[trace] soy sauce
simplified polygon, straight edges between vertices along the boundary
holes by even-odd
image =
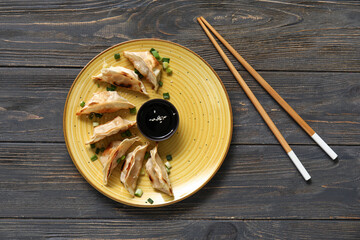
[[[153,99],[143,104],[140,108],[137,115],[137,124],[140,131],[144,136],[152,140],[157,141],[161,141],[167,139],[173,135],[177,129],[179,122],[179,116],[177,111],[173,104],[165,100],[161,99]]]

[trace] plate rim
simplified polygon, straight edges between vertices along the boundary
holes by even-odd
[[[138,39],[134,39],[122,42],[111,46],[102,51],[91,59],[81,70],[74,80],[71,86],[67,95],[64,107],[63,116],[63,133],[67,150],[73,163],[78,171],[81,175],[92,187],[105,196],[116,202],[126,205],[134,207],[145,208],[154,208],[166,206],[174,204],[179,202],[195,194],[207,184],[215,175],[218,171],[222,165],[229,151],[232,139],[233,131],[233,116],[231,104],[229,96],[227,91],[221,79],[211,65],[195,52],[184,46],[174,42],[167,40],[160,39],[156,38],[140,38]],[[124,44],[135,42],[138,41],[159,41],[168,43],[173,44],[186,50],[198,57],[202,61],[208,66],[215,75],[220,83],[225,93],[229,108],[230,116],[230,139],[226,147],[225,153],[218,166],[212,174],[206,180],[203,184],[189,194],[179,198],[179,199],[155,205],[149,204],[143,205],[133,204],[117,199],[106,193],[100,188],[91,182],[83,173],[83,172],[74,159],[74,157],[70,149],[69,144],[67,138],[65,120],[66,122],[66,112],[68,105],[70,95],[73,89],[75,84],[78,80],[80,76],[91,63],[101,55],[110,50]]]

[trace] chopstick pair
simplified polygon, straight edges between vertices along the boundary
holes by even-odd
[[[199,17],[197,20],[223,59],[238,82],[259,113],[275,136],[304,179],[307,181],[311,179],[311,177],[278,129],[255,96],[229,59],[210,32],[209,29],[247,70],[259,83],[283,108],[304,130],[334,161],[337,157],[337,155],[321,138],[295,111],[252,67],[241,56],[203,17]]]

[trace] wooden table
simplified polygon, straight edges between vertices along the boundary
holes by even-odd
[[[273,1],[269,0],[251,1],[90,1],[3,1],[0,5],[0,194],[0,239],[35,238],[111,238],[210,239],[329,239],[360,239],[360,233],[360,30],[360,4],[356,1]],[[166,207],[151,209],[139,209],[114,202],[93,189],[81,176],[73,164],[67,152],[62,131],[62,113],[68,91],[73,81],[84,65],[95,55],[112,45],[131,39],[154,37],[168,40],[184,45],[202,56],[219,74],[225,85],[231,100],[234,117],[234,133],[229,153],[218,173],[202,190],[182,202]],[[205,17],[330,145],[339,154],[339,160],[334,162],[323,152],[233,58],[235,65],[312,176],[312,183],[306,184],[237,83],[196,21],[196,17],[201,15]]]

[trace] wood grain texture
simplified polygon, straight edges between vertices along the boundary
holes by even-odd
[[[44,238],[71,239],[137,239],[142,238],[171,239],[360,239],[360,206],[360,151],[360,82],[360,5],[358,1],[239,0],[119,1],[108,0],[50,1],[39,0],[31,1],[0,1],[0,239],[40,239]],[[230,96],[234,115],[234,134],[230,151],[221,169],[206,186],[192,197],[171,206],[155,209],[138,209],[114,202],[93,189],[79,174],[67,153],[62,133],[62,112],[68,90],[83,66],[98,53],[115,44],[137,38],[161,38],[184,45],[199,54],[218,72]],[[313,177],[310,185],[304,182],[239,86],[195,20],[199,16],[204,16],[229,42],[279,93],[339,155],[339,161],[333,162],[326,155],[243,69],[238,62],[227,53],[234,64]]]
[[[0,142],[12,141],[63,142],[62,123],[62,116],[65,100],[71,85],[80,69],[34,68],[0,68],[0,131]],[[348,144],[355,145],[360,143],[360,110],[358,106],[360,102],[360,73],[302,73],[280,72],[260,72],[263,76],[278,92],[310,125],[321,136],[330,144]],[[263,121],[234,78],[229,71],[217,71],[220,77],[224,83],[229,94],[232,105],[234,118],[234,132],[232,142],[238,144],[277,144],[276,140]],[[265,91],[256,82],[248,73],[241,71],[243,77],[284,136],[290,144],[315,144],[303,131]]]
[[[216,69],[227,69],[225,65],[219,58],[211,44],[196,22],[196,17],[203,15],[233,46],[257,70],[335,71],[359,71],[360,63],[359,45],[360,24],[358,11],[360,7],[357,1],[316,1],[312,0],[288,2],[263,0],[257,1],[246,0],[242,1],[191,1],[187,0],[177,1],[148,1],[81,1],[75,2],[61,1],[57,2],[39,1],[18,1],[14,3],[4,3],[0,5],[0,66],[57,66],[82,67],[94,56],[111,45],[131,39],[155,37],[177,42],[193,50],[202,56]]]
[[[333,149],[339,154],[340,158],[338,162],[334,162],[321,150],[314,146],[297,146],[293,149],[297,154],[313,178],[309,185],[304,181],[280,146],[232,145],[223,165],[213,179],[201,190],[190,198],[170,206],[153,209],[144,209],[131,207],[114,202],[93,189],[79,174],[68,155],[64,144],[39,144],[0,143],[0,203],[1,207],[0,218],[108,218],[141,220],[212,219],[352,219],[360,219],[360,211],[359,198],[360,190],[359,185],[360,154],[357,146],[337,146]]]
[[[239,221],[218,221],[196,220],[166,221],[140,221],[136,220],[132,221],[128,220],[15,220],[12,219],[8,220],[0,220],[0,237],[3,239],[35,238],[34,239],[106,239],[197,239],[201,240],[206,239],[306,239],[358,239],[360,236],[360,222],[354,222],[352,225],[345,221]]]

